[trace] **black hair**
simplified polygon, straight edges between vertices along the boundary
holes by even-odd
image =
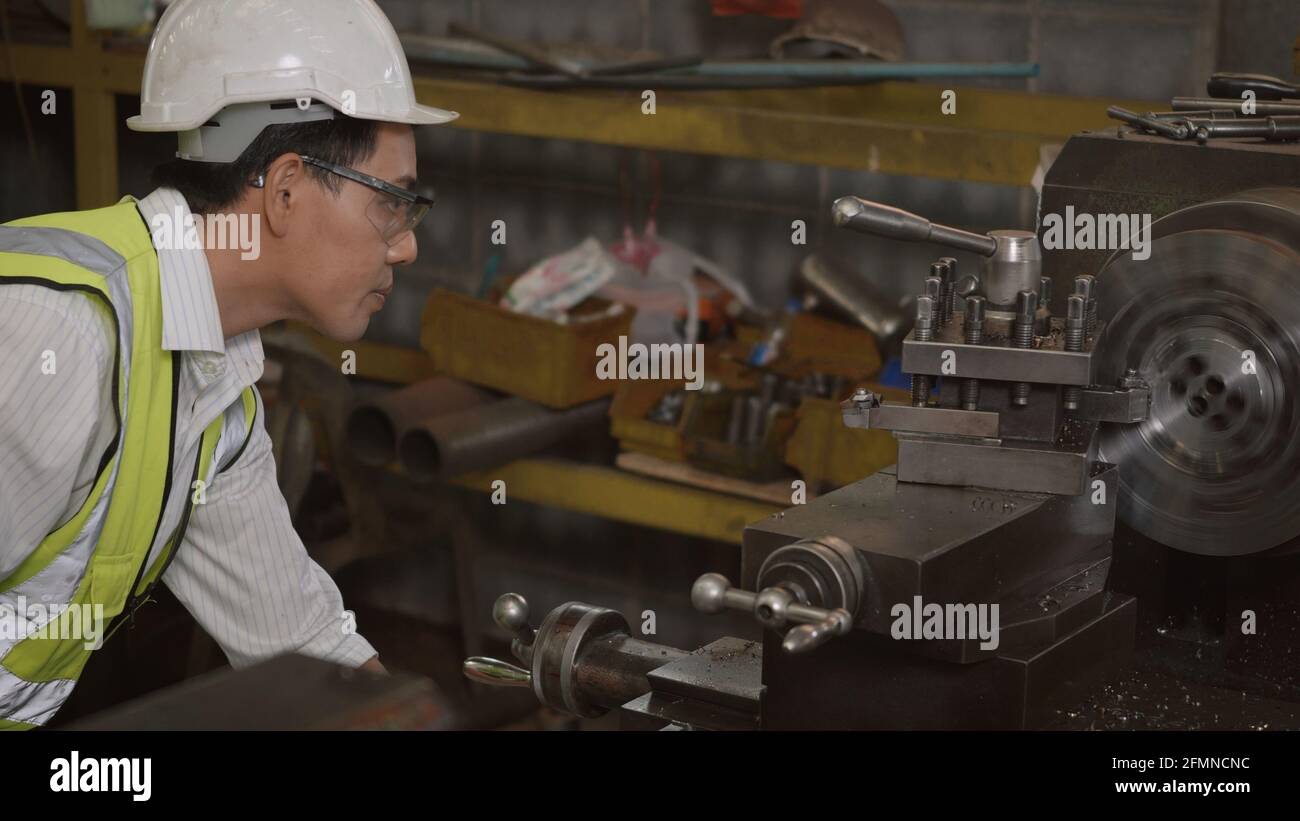
[[[374,153],[379,123],[336,114],[333,119],[267,126],[233,163],[213,163],[176,159],[155,167],[152,173],[153,185],[175,188],[184,196],[192,212],[198,214],[213,214],[234,203],[251,180],[264,173],[275,160],[286,153],[304,154],[337,164],[349,166],[363,162]],[[331,191],[338,192],[341,181],[328,171],[309,165],[307,169],[315,179]]]

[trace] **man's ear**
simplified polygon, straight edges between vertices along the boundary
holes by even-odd
[[[262,194],[263,213],[272,234],[277,237],[287,235],[291,218],[303,208],[307,177],[305,165],[298,154],[286,153],[274,160],[266,172]]]

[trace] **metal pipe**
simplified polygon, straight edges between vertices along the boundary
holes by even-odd
[[[1160,135],[1173,139],[1185,139],[1192,135],[1187,125],[1146,117],[1118,106],[1111,106],[1106,109],[1108,117],[1121,121],[1131,126],[1146,129]]]
[[[755,60],[701,61],[696,57],[668,58],[638,66],[638,82],[644,83],[649,75],[671,81],[680,76],[691,78],[784,78],[862,82],[879,80],[945,77],[1033,77],[1039,74],[1039,64],[1006,62],[970,63],[885,62],[870,60]],[[474,32],[473,40],[406,33],[398,35],[404,50],[411,59],[477,68],[510,71],[535,70],[538,54],[532,49],[526,54],[518,51],[519,41],[509,41],[510,49],[490,44],[481,32]],[[564,68],[587,73],[586,80],[608,73],[608,65],[575,56],[564,61]],[[539,55],[549,61],[557,60],[554,55]],[[629,69],[619,64],[619,73],[627,74]]]
[[[1217,120],[1189,118],[1188,125],[1195,129],[1197,138],[1264,138],[1270,140],[1288,140],[1300,137],[1300,116],[1273,115],[1255,119],[1237,118],[1229,120]]]
[[[748,76],[770,76],[827,79],[840,79],[849,78],[863,80],[970,77],[1033,77],[1038,75],[1039,66],[1035,63],[952,63],[888,62],[869,60],[828,60],[822,59],[804,60],[782,59],[770,60],[705,61],[693,67],[670,70],[664,73],[719,77]]]
[[[525,60],[530,66],[544,69],[573,78],[579,78],[585,75],[583,67],[569,60],[555,57],[544,48],[529,42],[518,40],[479,30],[456,21],[448,23],[448,32],[453,35],[462,36],[488,45],[503,52]]]
[[[1185,112],[1201,110],[1220,110],[1238,112],[1242,111],[1243,103],[1241,99],[1227,99],[1188,97],[1173,97],[1172,106],[1175,112]],[[1285,102],[1256,100],[1252,104],[1255,115],[1294,114],[1300,113],[1300,102],[1289,103]]]
[[[586,427],[605,419],[611,401],[605,398],[562,410],[554,410],[518,397],[510,397],[485,405],[424,420],[410,427],[399,439],[397,449],[403,467],[409,476],[419,481],[430,481],[499,466],[543,449]]]
[[[401,434],[421,420],[469,409],[497,399],[497,394],[461,380],[449,377],[435,377],[387,393],[357,405],[350,413],[345,424],[345,440],[354,456],[364,465],[378,467],[391,463],[397,456],[397,442]]]
[[[811,254],[800,265],[800,276],[807,286],[875,336],[883,348],[887,348],[905,332],[905,316],[896,306],[890,305],[869,280],[851,273],[844,268],[817,254]]]
[[[762,442],[764,433],[764,407],[762,397],[751,395],[746,398],[744,438],[744,443],[750,445]]]
[[[731,399],[730,417],[727,432],[727,440],[729,444],[738,445],[743,442],[745,418],[746,414],[746,404],[744,396],[736,396]]]

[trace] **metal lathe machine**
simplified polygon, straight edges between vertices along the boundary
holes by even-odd
[[[693,585],[692,602],[702,613],[745,610],[764,627],[761,643],[724,637],[692,652],[640,640],[620,613],[582,602],[561,605],[531,628],[527,602],[512,593],[500,597],[493,617],[511,636],[519,666],[484,657],[466,661],[466,675],[486,683],[531,687],[542,704],[581,717],[617,710],[623,727],[644,729],[1020,728],[1068,725],[1071,706],[1135,669],[1295,706],[1300,700],[1300,651],[1293,651],[1300,577],[1293,556],[1300,525],[1300,149],[1294,142],[1247,140],[1176,141],[1121,128],[1077,135],[1066,144],[1043,185],[1039,214],[1150,214],[1149,255],[1126,249],[1071,250],[1047,246],[1030,230],[974,234],[851,196],[835,201],[834,222],[843,228],[980,254],[982,270],[963,270],[948,256],[916,274],[915,326],[902,345],[902,367],[912,378],[911,402],[888,402],[862,388],[841,404],[845,426],[891,430],[898,442],[898,464],[745,528],[740,579],[706,573]]]

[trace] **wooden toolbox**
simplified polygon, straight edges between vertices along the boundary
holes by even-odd
[[[619,335],[628,336],[635,311],[627,306],[612,307],[609,302],[591,297],[570,311],[571,321],[566,324],[510,311],[491,302],[476,299],[439,287],[430,296],[422,318],[421,345],[430,356],[438,372],[556,408],[566,408],[614,393],[620,382],[597,378],[597,348],[603,343],[618,344]]]

